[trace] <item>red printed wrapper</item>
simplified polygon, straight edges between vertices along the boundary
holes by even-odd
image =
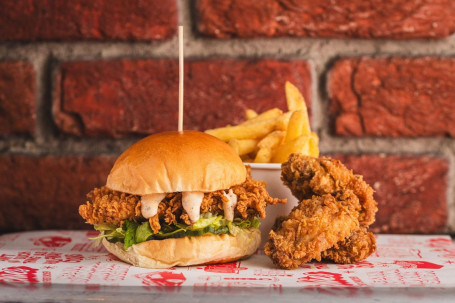
[[[110,286],[175,287],[191,286],[195,289],[203,289],[215,287],[250,287],[280,289],[285,288],[317,288],[330,287],[341,288],[426,287],[449,288],[455,287],[455,245],[449,236],[392,235],[377,235],[377,251],[366,260],[355,264],[344,265],[325,263],[308,263],[295,270],[282,270],[275,267],[270,260],[261,250],[248,259],[227,264],[183,267],[156,270],[134,267],[120,261],[101,247],[94,247],[89,237],[97,236],[97,232],[74,231],[38,231],[4,235],[0,237],[0,285],[12,286],[21,283],[38,285],[90,285],[94,287]]]

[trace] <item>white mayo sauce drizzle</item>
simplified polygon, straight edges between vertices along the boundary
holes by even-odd
[[[165,198],[166,194],[164,193],[156,193],[158,194],[153,194],[145,195],[141,197],[141,212],[143,217],[147,219],[152,217],[156,215],[158,211],[158,207],[161,201]]]
[[[229,221],[233,221],[234,215],[234,210],[237,203],[237,195],[233,193],[232,189],[230,189],[228,193],[223,192],[224,196],[229,200],[225,203],[223,203],[224,217]]]
[[[203,192],[182,192],[182,205],[185,211],[187,212],[190,219],[193,223],[200,219],[200,207],[203,200],[204,194]],[[158,211],[159,203],[165,198],[166,194],[164,193],[154,194],[146,195],[142,196],[141,201],[141,212],[144,218],[148,219],[156,215]],[[228,221],[233,221],[234,215],[234,210],[237,203],[237,196],[233,192],[231,188],[228,193],[223,192],[224,196],[229,200],[223,204],[224,216]]]
[[[185,211],[187,212],[190,219],[193,223],[200,219],[200,207],[203,200],[204,194],[203,192],[182,192],[182,204]]]

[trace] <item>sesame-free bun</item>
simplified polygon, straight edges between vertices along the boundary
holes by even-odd
[[[251,255],[256,251],[260,243],[260,232],[257,228],[241,229],[235,236],[227,234],[219,235],[207,234],[202,236],[160,240],[151,240],[133,245],[124,251],[122,242],[112,243],[103,238],[103,244],[109,252],[113,254],[123,261],[139,267],[158,269],[161,268],[169,268],[175,266],[186,266],[200,264],[210,264],[231,262]]]
[[[201,132],[193,131],[170,131],[151,135],[135,143],[119,156],[108,176],[106,186],[113,190],[139,195],[144,195],[156,193],[166,193],[188,191],[196,191],[209,192],[227,188],[242,183],[246,178],[246,169],[240,158],[229,145],[215,137]]]

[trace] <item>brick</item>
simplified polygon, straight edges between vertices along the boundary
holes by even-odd
[[[69,1],[63,0],[50,1],[34,0],[6,0],[0,2],[0,40],[17,41],[64,40],[153,40],[169,38],[175,34],[177,25],[177,5],[175,0],[164,1],[160,0],[134,1],[114,0],[73,0]]]
[[[173,59],[125,60],[70,62],[62,63],[54,103],[54,116],[57,125],[62,132],[75,135],[124,137],[133,134],[145,134],[176,129],[178,117],[178,61]],[[274,107],[286,109],[284,86],[286,80],[293,82],[303,93],[310,107],[311,78],[309,64],[303,61],[289,61],[261,60],[257,61],[226,59],[213,59],[198,61],[186,61],[185,66],[185,90],[184,129],[204,130],[244,121],[244,109],[251,108],[261,112]]]
[[[427,156],[392,155],[385,156],[377,155],[364,155],[360,156],[344,155],[334,155],[334,157],[341,160],[348,168],[353,169],[354,173],[363,175],[366,182],[370,184],[375,190],[375,197],[378,202],[378,212],[376,216],[376,221],[372,226],[373,232],[388,233],[439,233],[446,232],[448,212],[446,196],[448,183],[448,162],[444,159]]]
[[[379,0],[369,1],[356,0],[352,1],[343,1],[321,0],[316,3],[311,0],[261,0],[231,0],[227,1],[209,0],[199,0],[196,5],[197,17],[197,28],[201,34],[218,38],[240,37],[244,38],[255,37],[273,37],[284,36],[307,37],[360,38],[383,38],[400,39],[423,38],[439,38],[446,37],[453,33],[455,28],[455,8],[451,0],[429,1],[407,1],[395,0],[383,1]]]
[[[36,108],[36,75],[33,67],[29,62],[13,61],[2,61],[0,64],[0,136],[4,135],[19,134],[32,134],[35,130]]]
[[[330,73],[329,90],[332,117],[335,123],[335,133],[342,136],[379,136],[402,137],[429,136],[455,136],[455,128],[453,99],[455,98],[455,60],[448,58],[434,58],[430,57],[414,58],[398,58],[353,58],[343,59],[335,63]]]
[[[78,205],[86,201],[85,196],[93,187],[105,184],[107,175],[115,160],[111,157],[105,156],[38,156],[10,155],[2,154],[0,158],[0,186],[2,194],[0,201],[0,233],[7,232],[40,229],[91,229],[78,214]]]

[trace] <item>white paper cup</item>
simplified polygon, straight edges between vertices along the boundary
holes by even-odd
[[[267,190],[271,197],[280,199],[287,198],[287,204],[268,205],[266,208],[266,218],[262,220],[260,228],[261,232],[261,249],[267,241],[269,232],[274,223],[276,218],[280,216],[287,216],[298,203],[298,201],[292,194],[289,188],[282,183],[281,176],[281,163],[244,163],[247,165],[251,166],[251,174],[254,179],[264,181],[267,183]]]

